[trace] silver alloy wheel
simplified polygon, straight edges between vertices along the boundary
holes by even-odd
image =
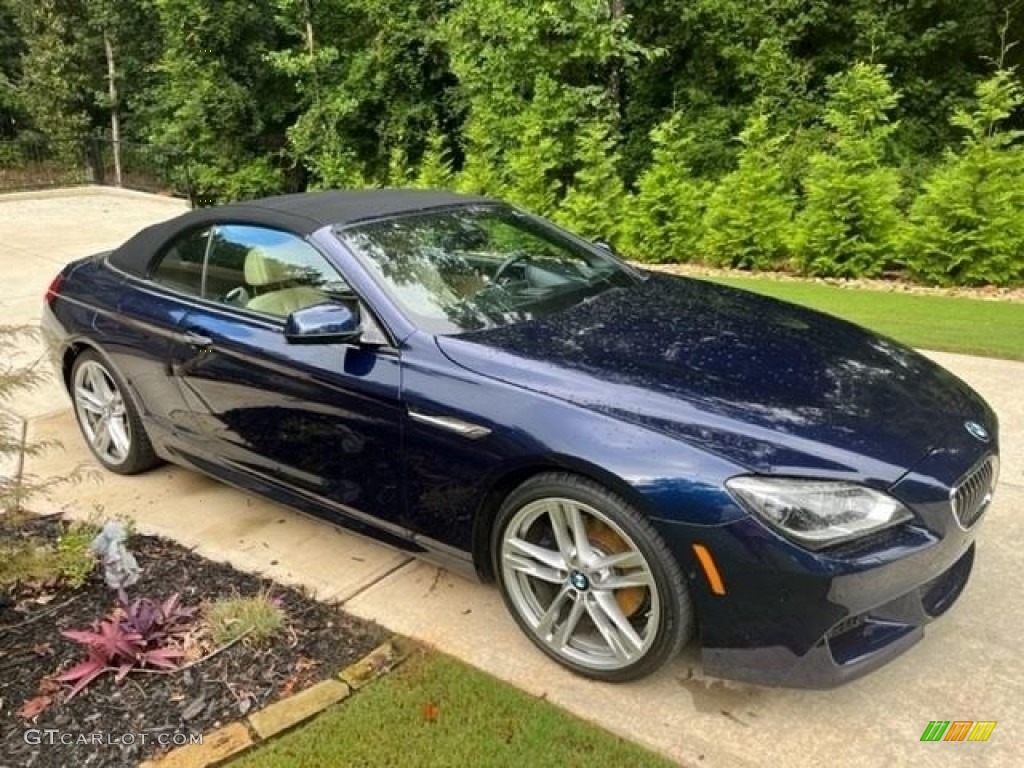
[[[122,393],[104,366],[93,360],[87,360],[77,367],[73,384],[73,398],[78,419],[84,434],[95,453],[106,463],[117,466],[125,462],[131,450],[131,428]]]
[[[622,669],[635,663],[647,653],[656,639],[661,618],[661,604],[651,567],[635,543],[613,519],[591,506],[568,498],[539,498],[516,511],[503,533],[499,554],[506,592],[521,617],[539,640],[558,656],[589,669],[607,671]],[[623,610],[622,590],[643,595],[634,610]],[[594,532],[611,530],[612,535],[596,536]],[[619,543],[610,548],[609,541]]]

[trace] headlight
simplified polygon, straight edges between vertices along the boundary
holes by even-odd
[[[805,479],[740,476],[726,481],[726,487],[745,508],[758,515],[783,533],[809,548],[818,549],[903,522],[913,517],[908,509],[893,497],[861,485],[846,482]]]

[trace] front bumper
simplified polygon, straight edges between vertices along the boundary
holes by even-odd
[[[756,648],[703,648],[702,660],[705,673],[763,685],[780,685],[803,688],[830,688],[860,677],[884,665],[922,639],[924,626],[945,612],[957,599],[965,587],[974,563],[975,548],[973,543],[956,562],[938,576],[885,603],[858,614],[852,614],[835,625],[802,654],[784,645]]]
[[[974,565],[976,524],[965,530],[957,524],[950,506],[950,488],[959,473],[950,478],[947,465],[972,466],[978,456],[961,456],[951,463],[948,451],[935,453],[889,491],[915,512],[914,521],[820,552],[811,552],[787,540],[752,515],[727,525],[699,527],[656,520],[656,524],[687,571],[697,610],[704,672],[713,676],[787,687],[829,688],[856,678],[882,666],[920,640],[925,626],[949,609],[963,591]],[[714,594],[692,549],[693,544],[700,543],[714,556],[726,593]]]

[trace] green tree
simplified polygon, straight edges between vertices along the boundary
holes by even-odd
[[[989,62],[999,56],[1001,27],[1005,24],[1008,7],[1020,16],[1020,5],[1013,0],[973,0],[969,2],[952,2],[948,0],[918,0],[906,3],[893,3],[886,0],[854,0],[850,2],[832,4],[832,19],[827,28],[829,61],[845,66],[854,56],[885,65],[893,86],[902,96],[892,115],[899,125],[893,136],[893,148],[902,164],[916,163],[923,157],[934,157],[959,139],[958,131],[947,120],[949,113],[970,101],[975,84],[989,72]],[[1016,29],[1017,39],[1024,30],[1018,25]]]
[[[463,127],[462,136],[462,149],[463,159],[462,166],[456,177],[456,187],[459,191],[472,194],[501,194],[503,185],[501,169],[504,159],[489,132],[485,118],[478,111],[468,117]]]
[[[25,127],[24,123],[27,118],[23,102],[23,97],[18,87],[21,76],[21,59],[24,49],[24,43],[21,32],[16,22],[14,11],[7,0],[0,0],[0,139],[11,138]]]
[[[154,0],[164,43],[163,53],[156,67],[160,77],[152,92],[149,107],[149,139],[157,145],[184,150],[190,155],[200,193],[226,201],[281,191],[284,179],[277,163],[285,140],[284,131],[294,99],[290,85],[267,63],[268,54],[280,45],[275,26],[267,21],[273,17],[269,0]]]
[[[887,117],[898,101],[882,66],[859,63],[846,72],[831,78],[823,120],[831,132],[829,145],[810,157],[804,179],[805,201],[793,231],[792,245],[800,270],[813,275],[848,277],[877,275],[893,261],[901,216],[896,206],[900,193],[899,175],[895,169],[886,165],[887,145],[895,126]]]
[[[405,183],[427,149],[431,130],[446,132],[454,117],[449,90],[455,84],[447,68],[447,58],[434,33],[447,4],[427,1],[365,0],[275,0],[277,24],[293,44],[270,54],[271,65],[294,81],[299,97],[298,114],[288,133],[290,154],[309,174],[313,186],[355,186],[378,183]]]
[[[785,266],[789,255],[787,237],[794,211],[795,197],[779,160],[789,136],[771,136],[766,116],[759,115],[752,118],[739,138],[742,145],[736,170],[726,176],[718,183],[709,199],[704,221],[705,230],[701,250],[707,260],[716,264],[747,269],[773,269]]]
[[[100,81],[93,83],[94,99],[99,112],[96,128],[100,131],[106,125],[111,141],[115,183],[120,186],[123,180],[120,142],[141,126],[136,126],[131,111],[131,104],[143,95],[151,82],[149,69],[159,56],[160,40],[152,0],[136,0],[126,3],[115,0],[84,0],[84,8],[87,15],[87,31],[92,42],[101,46],[104,65],[101,69]]]
[[[948,152],[945,160],[927,180],[910,213],[910,226],[902,248],[903,260],[916,276],[929,282],[944,284],[1024,284],[1024,148],[1022,131],[1005,129],[1006,120],[1024,104],[1024,92],[1014,72],[1002,69],[977,86],[975,108],[958,110],[951,122],[966,133],[958,150]]]
[[[12,4],[24,43],[19,88],[22,103],[37,130],[60,143],[75,142],[75,146],[65,145],[66,155],[77,157],[79,140],[98,123],[96,91],[102,80],[102,61],[101,42],[90,32],[88,7],[84,0],[18,0]]]
[[[416,175],[413,186],[428,189],[447,189],[453,187],[455,180],[445,136],[440,130],[434,128],[428,136],[427,147],[421,159]]]
[[[684,160],[690,153],[694,138],[685,127],[685,116],[679,113],[652,130],[653,155],[651,164],[638,179],[636,193],[631,196],[627,205],[628,214],[623,234],[626,252],[633,257],[656,262],[683,262],[695,260],[699,253],[698,247],[703,234],[702,221],[710,188],[709,182],[694,178]]]
[[[621,245],[626,212],[627,194],[618,169],[620,158],[617,150],[618,142],[607,121],[592,120],[582,127],[577,138],[576,161],[577,170],[555,217],[569,229],[591,239],[603,241],[616,246]]]
[[[89,164],[98,175],[100,162],[84,139],[100,131],[110,132],[116,151],[123,136],[122,125],[138,127],[129,115],[136,99],[142,96],[149,81],[149,68],[160,46],[150,0],[137,0],[132,3],[117,3],[113,0],[46,0],[39,2],[8,0],[0,9],[0,29],[7,25],[5,19],[17,18],[20,58],[14,65],[2,65],[14,75],[0,75],[0,115],[8,93],[16,96],[17,124],[0,116],[0,134],[12,134],[14,128],[24,137],[48,145],[55,158],[78,167],[85,149]],[[114,151],[114,181],[121,182],[120,152]],[[0,30],[0,59],[6,60],[12,49],[4,46],[5,33]]]
[[[516,141],[506,149],[499,169],[500,187],[496,192],[510,201],[543,215],[552,214],[563,194],[562,180],[571,174],[574,166],[574,147],[577,131],[573,117],[581,112],[579,93],[561,88],[552,78],[540,74],[535,81],[533,98],[513,121],[517,128]]]
[[[1024,39],[1024,15],[1019,4],[1002,0],[977,0],[968,3],[934,0],[894,3],[889,0],[766,0],[754,4],[745,0],[663,0],[657,3],[628,3],[633,38],[639,45],[661,49],[665,55],[640,62],[630,76],[624,123],[620,128],[625,138],[624,165],[628,181],[637,177],[650,157],[649,129],[676,111],[683,110],[695,137],[696,159],[690,164],[697,176],[719,176],[734,166],[736,148],[730,140],[766,92],[772,95],[771,115],[779,130],[801,140],[799,129],[812,123],[825,100],[828,79],[860,60],[886,65],[895,90],[904,95],[891,114],[898,127],[893,148],[903,165],[920,165],[956,139],[946,124],[946,114],[969,99],[975,82],[987,72],[986,60],[998,57],[999,33],[1008,5],[1012,10],[1009,40]],[[1011,52],[1019,64],[1024,47]],[[1013,118],[1017,128],[1024,124],[1024,114]]]
[[[272,69],[291,82],[296,94],[295,114],[286,129],[287,151],[305,179],[306,186],[313,189],[329,187],[362,186],[363,176],[355,151],[345,139],[346,121],[357,112],[358,102],[343,86],[345,62],[339,45],[348,41],[352,33],[347,31],[360,26],[359,20],[349,9],[347,3],[327,0],[314,3],[309,0],[273,0],[275,22],[287,44],[268,52],[267,61]]]
[[[991,60],[1011,72],[1024,51],[1005,42],[1024,37],[1024,12],[1008,0],[916,0],[904,4],[883,0],[661,0],[552,0],[534,3],[464,0],[0,0],[0,137],[57,138],[77,164],[79,137],[99,130],[188,152],[202,193],[223,200],[291,190],[390,184],[445,185],[502,197],[622,244],[649,259],[691,259],[703,249],[718,264],[776,266],[792,255],[797,267],[816,274],[875,274],[894,262],[889,253],[913,194],[928,177],[928,193],[914,215],[951,190],[973,157],[1000,179],[1011,172],[1016,150],[1002,146],[982,162],[980,150],[961,143],[961,126],[945,116],[972,110],[974,87],[988,76]],[[961,263],[937,278],[915,262],[913,274],[930,280],[983,279]],[[1024,128],[1024,109],[1015,108],[998,120],[1001,137]],[[792,190],[797,190],[798,218],[786,226]],[[762,115],[772,135],[749,134]],[[997,195],[977,180],[978,194]]]
[[[431,131],[438,130],[447,135],[454,122],[454,79],[449,71],[447,54],[436,33],[453,1],[449,0],[347,0],[353,12],[363,19],[364,28],[347,64],[343,87],[360,105],[350,135],[371,177],[380,175],[381,158],[389,157],[394,149],[402,154],[412,173],[426,151]]]
[[[575,129],[616,112],[631,68],[654,52],[636,44],[631,35],[631,19],[620,4],[599,0],[567,0],[538,4],[509,4],[491,0],[461,0],[441,22],[438,35],[450,58],[451,71],[458,80],[459,105],[464,116],[463,153],[459,185],[463,189],[501,194],[545,212],[557,206],[559,196],[581,168],[576,167]]]

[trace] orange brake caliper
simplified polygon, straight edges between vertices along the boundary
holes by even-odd
[[[602,522],[593,518],[588,518],[586,524],[587,534],[591,542],[606,555],[614,554],[626,551],[630,548],[614,530]],[[627,587],[615,591],[615,597],[620,609],[627,618],[632,616],[640,607],[644,600],[645,587]]]

